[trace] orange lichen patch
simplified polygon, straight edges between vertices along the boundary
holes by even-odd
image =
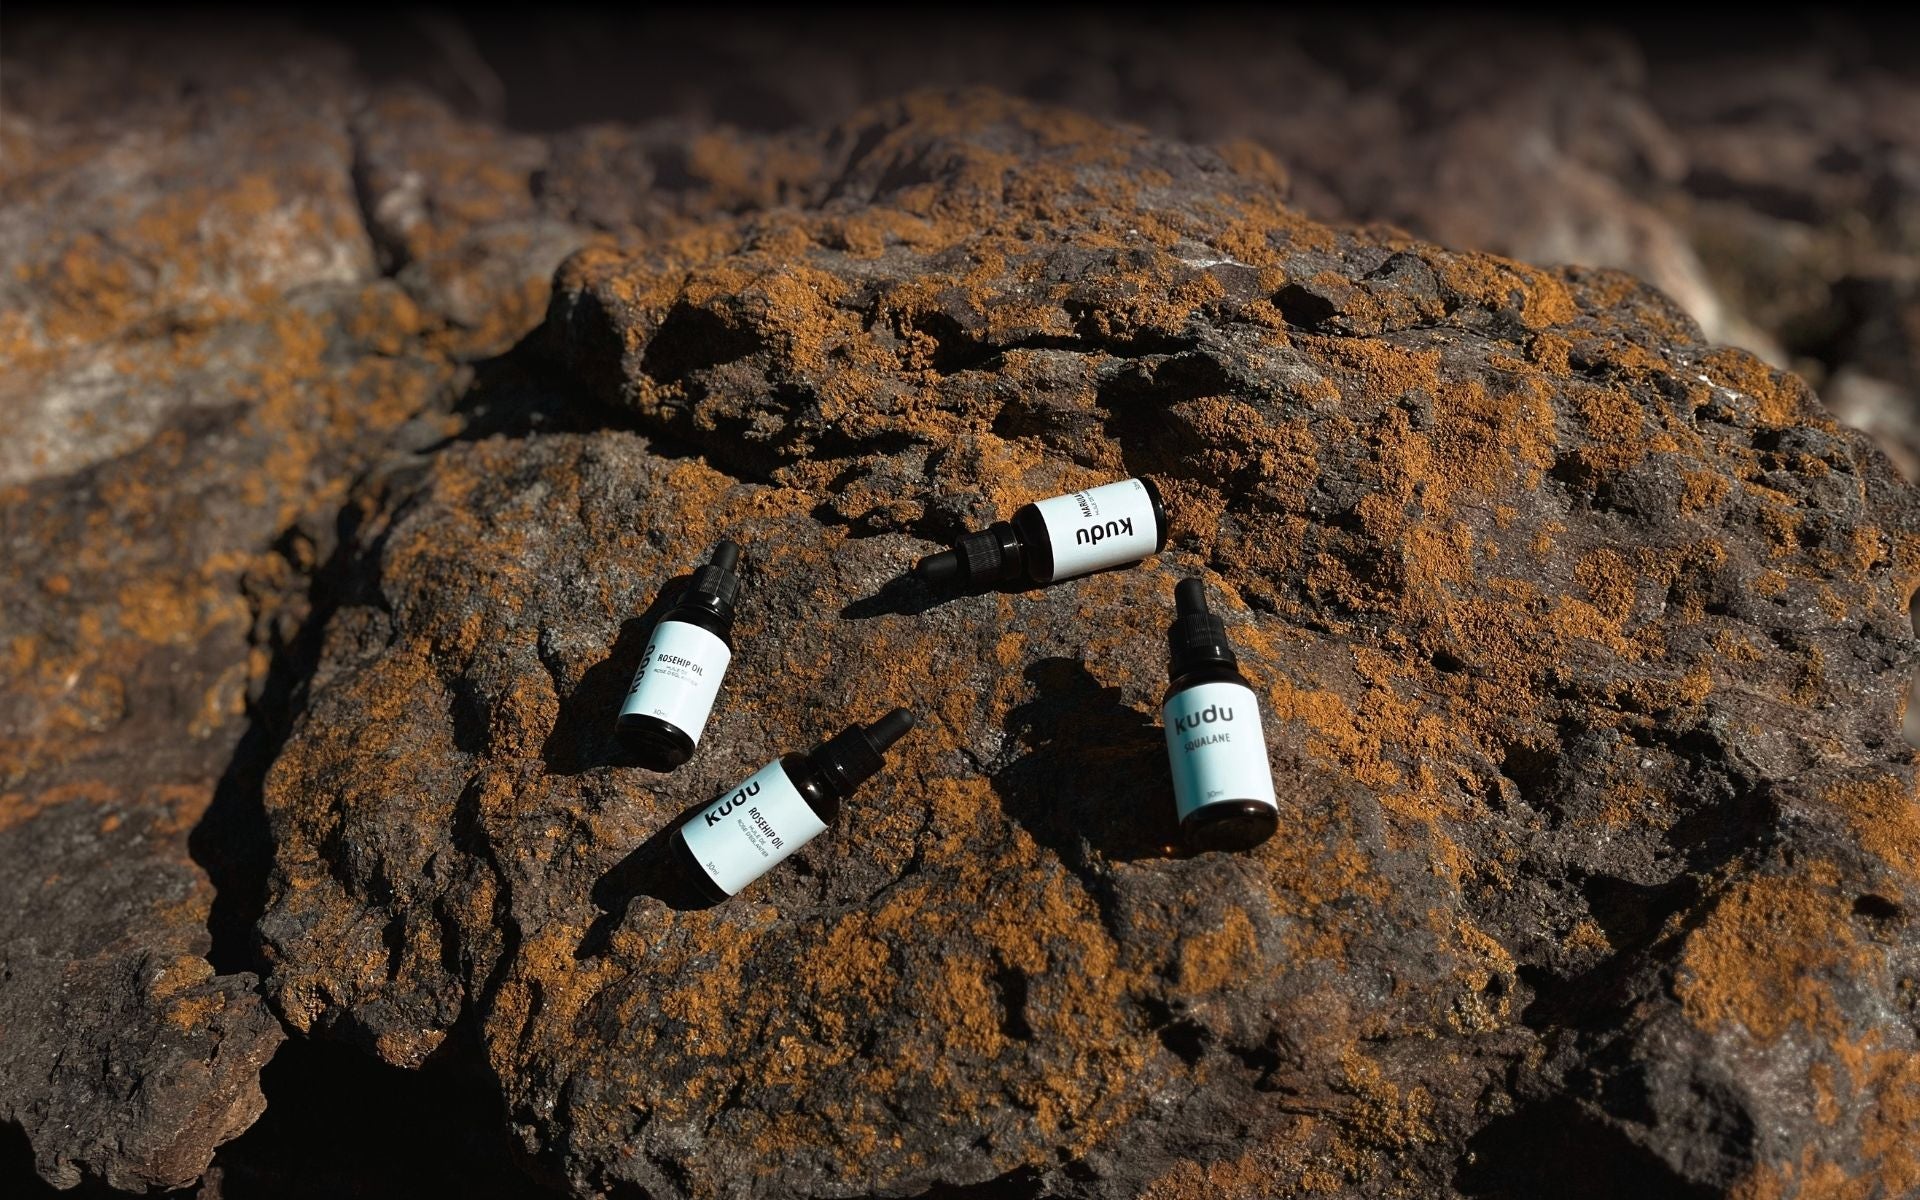
[[[1270,426],[1251,405],[1225,398],[1202,398],[1182,402],[1170,410],[1208,446],[1189,461],[1221,479],[1251,478],[1261,499],[1285,509],[1302,504],[1318,473],[1317,444],[1304,421],[1294,421]],[[1218,517],[1203,523],[1217,526]]]
[[[1788,694],[1790,699],[1804,705],[1810,706],[1817,702],[1827,689],[1825,652],[1818,645],[1810,646],[1795,667],[1794,681]]]
[[[385,1030],[375,1040],[375,1052],[383,1062],[417,1068],[445,1041],[446,1031],[437,1029],[421,1030]]]
[[[1878,951],[1859,940],[1849,919],[1852,896],[1841,894],[1839,872],[1829,863],[1814,861],[1801,866],[1792,876],[1767,875],[1740,881],[1719,899],[1705,923],[1688,935],[1676,989],[1688,1018],[1709,1032],[1735,1027],[1761,1043],[1774,1042],[1795,1024],[1824,1039],[1842,1035],[1846,1023],[1829,981],[1837,975],[1871,979],[1886,969]]]
[[[1828,788],[1822,798],[1844,813],[1853,826],[1862,847],[1878,857],[1902,878],[1913,878],[1920,870],[1920,803],[1913,783],[1896,776],[1886,776],[1878,779],[1843,782]]]
[[[1328,906],[1339,900],[1358,900],[1370,905],[1383,905],[1391,899],[1391,884],[1377,872],[1367,854],[1338,832],[1339,822],[1352,816],[1338,803],[1325,812],[1311,811],[1293,819],[1297,836],[1272,839],[1257,852],[1268,873],[1268,884],[1273,910],[1300,921],[1288,937],[1286,956],[1293,961],[1324,962],[1343,969],[1349,958],[1354,931],[1329,916]]]
[[[1803,1148],[1797,1160],[1778,1163],[1763,1163],[1733,1185],[1728,1194],[1731,1200],[1867,1200],[1878,1192],[1869,1181],[1854,1178],[1839,1163],[1819,1158],[1816,1147],[1809,1145]]]
[[[1510,393],[1491,396],[1479,381],[1443,385],[1434,393],[1434,431],[1431,438],[1439,469],[1427,492],[1431,511],[1444,515],[1452,498],[1463,493],[1489,499],[1517,485],[1529,488],[1537,484],[1541,473],[1553,465],[1556,446],[1553,411],[1541,381],[1529,379]]]
[[[1736,1200],[1871,1200],[1894,1193],[1883,1191],[1871,1176],[1854,1174],[1848,1166],[1836,1161],[1819,1158],[1815,1147],[1809,1146],[1803,1152],[1797,1164],[1783,1164],[1777,1169],[1764,1167],[1735,1187],[1732,1194]]]
[[[1239,1156],[1203,1165],[1194,1161],[1179,1162],[1161,1176],[1148,1182],[1140,1194],[1143,1200],[1250,1200],[1254,1197],[1350,1196],[1356,1182],[1377,1179],[1390,1173],[1386,1157],[1359,1148],[1341,1135],[1341,1106],[1336,1098],[1329,1097],[1315,1106],[1324,1110],[1318,1115],[1299,1115]]]
[[[12,675],[19,676],[33,668],[40,652],[40,641],[37,637],[27,634],[15,634],[8,641],[9,668]]]
[[[205,185],[171,189],[128,214],[109,240],[88,232],[72,238],[56,252],[26,268],[36,294],[40,339],[54,346],[104,341],[158,311],[172,310],[178,320],[203,321],[240,315],[246,305],[269,301],[292,284],[317,279],[344,281],[363,269],[364,240],[344,178],[317,163],[241,172]]]
[[[1226,912],[1219,928],[1186,937],[1182,940],[1179,951],[1178,983],[1188,995],[1200,995],[1233,985],[1259,969],[1258,946],[1253,928],[1245,913],[1236,908]]]
[[[167,1005],[164,1014],[164,1019],[177,1029],[189,1032],[206,1027],[214,1016],[224,1011],[227,1006],[227,997],[221,992],[213,991],[178,999]]]
[[[207,627],[225,620],[243,624],[251,619],[243,598],[230,594],[226,588],[190,583],[161,574],[130,582],[121,588],[115,614],[122,627],[136,637],[153,644],[189,641],[201,635]]]
[[[1764,530],[1772,544],[1771,551],[1775,557],[1788,556],[1799,549],[1799,536],[1804,517],[1790,508],[1764,501],[1755,508],[1754,516],[1757,524]]]
[[[584,930],[557,923],[536,932],[524,942],[514,956],[494,1002],[500,1018],[487,1024],[489,1054],[497,1066],[506,1067],[523,1052],[521,1039],[542,1029],[570,1029],[607,983],[618,976],[618,968],[609,960],[579,962],[574,955]],[[687,970],[675,977],[686,989],[663,997],[662,1005],[672,1005],[675,1014],[692,1021],[715,1007],[717,992],[738,981],[722,960],[700,970]],[[536,1014],[544,1018],[540,1025],[533,1024]]]
[[[1309,729],[1308,750],[1363,784],[1384,789],[1394,787],[1401,781],[1401,771],[1383,759],[1381,734],[1342,697],[1333,691],[1303,689],[1281,676],[1268,686],[1267,707],[1279,719],[1300,721]]]
[[[194,782],[159,782],[149,784],[141,789],[139,796],[139,808],[152,816],[151,831],[158,835],[186,835],[205,813],[207,806],[212,802],[213,790],[211,784]]]
[[[1456,918],[1449,921],[1443,913],[1431,913],[1428,920],[1438,927],[1450,929],[1457,954],[1462,965],[1455,977],[1461,987],[1455,994],[1448,1018],[1453,1027],[1464,1033],[1490,1032],[1507,1026],[1512,1020],[1512,998],[1517,980],[1515,960],[1505,947],[1485,932],[1464,919]],[[1422,1101],[1417,1111],[1423,1113],[1426,1107]],[[1425,1136],[1431,1136],[1431,1130],[1423,1130]]]
[[[1817,405],[1809,403],[1811,393],[1796,377],[1777,371],[1749,352],[1724,347],[1701,354],[1696,361],[1699,368],[1712,382],[1752,399],[1757,404],[1757,416],[1766,425],[1776,427],[1792,424],[1803,424],[1827,430],[1836,429],[1835,423]]]
[[[1670,826],[1676,818],[1662,791],[1652,786],[1637,773],[1609,780],[1601,794],[1600,808],[1593,818],[1600,828],[1611,831],[1648,826],[1663,828]]]
[[[1815,1119],[1822,1125],[1833,1126],[1840,1118],[1842,1111],[1840,1101],[1836,1091],[1834,1069],[1829,1063],[1823,1061],[1814,1063],[1808,1074],[1813,1087]]]
[[[1527,361],[1545,368],[1555,378],[1566,378],[1572,374],[1570,359],[1573,347],[1571,342],[1565,337],[1551,332],[1538,332],[1528,339],[1525,350]]]
[[[1538,557],[1549,557],[1556,547],[1557,539],[1566,533],[1564,522],[1548,521],[1538,527],[1529,543],[1529,552]]]
[[[961,908],[939,902],[925,884],[910,883],[889,894],[887,903],[871,912],[851,914],[829,931],[829,945],[810,950],[800,961],[800,994],[814,997],[806,1018],[816,1032],[810,1040],[779,1040],[753,1054],[795,1087],[804,1087],[829,1070],[859,1070],[854,1095],[889,1095],[918,1082],[949,1096],[957,1120],[1000,1102],[992,1091],[1008,1078],[990,1064],[1008,1050],[998,992],[989,981],[1002,965],[1027,974],[1026,1019],[1048,1044],[1081,1046],[1059,1074],[1020,1076],[1018,1101],[1047,1136],[1069,1136],[1078,1147],[1092,1144],[1116,1117],[1112,1106],[1125,1092],[1123,1080],[1145,1054],[1134,1042],[1141,1036],[1121,1023],[1118,990],[1127,982],[1088,902],[1063,872],[1054,871],[1038,895],[997,901],[991,884],[978,892],[985,900]],[[941,1018],[926,1031],[941,1044],[879,1061],[859,1062],[834,1031],[852,1028],[841,1009],[865,1014],[873,1003],[922,1006],[935,1001]],[[922,982],[937,989],[937,1001],[906,991],[921,986],[884,970],[891,944],[931,937],[946,944],[991,946],[985,955],[959,954],[944,958],[939,977]],[[739,992],[724,988],[725,1006],[711,1026],[698,1009],[675,1009],[703,1030],[695,1043],[717,1051],[738,1041],[733,1029],[767,1019],[753,1012],[767,1002],[748,997],[743,1014]],[[761,1131],[756,1146],[764,1154],[791,1150],[788,1138],[804,1131],[773,1124]],[[859,1135],[877,1113],[849,1112],[843,1136]],[[989,878],[1001,868],[974,855],[973,873]],[[847,959],[824,952],[828,946],[854,951]],[[750,1060],[741,1069],[757,1072],[763,1066]],[[716,945],[708,952],[725,956],[730,951]],[[1030,856],[1031,844],[1014,852]],[[1064,949],[1071,962],[1054,958]]]
[[[77,802],[104,804],[121,799],[121,793],[109,784],[96,780],[84,780],[47,787],[35,792],[11,792],[0,794],[0,831],[20,825],[57,806]]]
[[[213,967],[203,958],[196,955],[180,955],[143,978],[147,998],[155,1001],[169,999],[189,989],[195,988],[214,977]]]
[[[1610,548],[1601,548],[1588,553],[1579,562],[1574,571],[1574,582],[1586,590],[1596,609],[1609,620],[1617,624],[1624,624],[1632,615],[1637,598],[1637,576],[1632,564],[1625,554]]]
[[[1439,385],[1442,357],[1437,349],[1413,349],[1383,341],[1298,335],[1298,342],[1322,355],[1367,398],[1393,399],[1421,391],[1430,391]]]
[[[1848,532],[1848,542],[1851,553],[1843,561],[1855,572],[1863,576],[1882,564],[1891,562],[1893,558],[1892,540],[1884,529],[1871,525],[1862,525]]]
[[[1576,452],[1580,462],[1595,471],[1611,474],[1630,468],[1647,456],[1651,450],[1643,405],[1624,387],[1577,386],[1568,390],[1576,411],[1586,424],[1588,439]]]
[[[1290,185],[1290,176],[1282,163],[1272,152],[1258,143],[1246,138],[1235,138],[1220,144],[1216,147],[1222,158],[1233,171],[1249,179],[1260,181],[1283,196]]]
[[[1870,1055],[1865,1070],[1856,1073],[1856,1087],[1873,1098],[1864,1108],[1860,1141],[1861,1154],[1878,1168],[1873,1173],[1885,1196],[1920,1194],[1920,1057],[1909,1048],[1884,1050]]]
[[[1529,328],[1542,329],[1572,321],[1577,311],[1573,298],[1563,281],[1551,273],[1529,265],[1491,255],[1450,253],[1425,257],[1446,287],[1472,299],[1478,305],[1489,310],[1517,309],[1522,320]]]
[[[922,218],[887,208],[870,208],[848,215],[830,217],[822,226],[821,243],[830,248],[843,250],[855,258],[877,258],[891,245],[903,245],[914,249],[927,250],[937,247],[941,236],[937,228]]]
[[[1763,657],[1763,651],[1750,637],[1730,629],[1723,629],[1715,632],[1712,643],[1714,650],[1724,661],[1737,664],[1758,661]]]
[[[46,301],[41,319],[45,340],[53,344],[76,343],[99,338],[134,319],[141,291],[128,259],[112,253],[98,235],[88,233],[73,238],[57,257],[32,273],[29,281]]]
[[[1614,946],[1603,927],[1589,917],[1582,917],[1566,935],[1567,948],[1591,955],[1604,955],[1613,952]]]
[[[1374,1150],[1403,1149],[1436,1137],[1431,1123],[1432,1099],[1421,1086],[1406,1087],[1391,1080],[1373,1059],[1354,1046],[1340,1060],[1342,1078],[1334,1086],[1353,1100],[1353,1110],[1345,1114],[1345,1128],[1354,1140]]]
[[[1842,1038],[1839,1044],[1848,1071],[1840,1079],[1826,1062],[1816,1062],[1811,1072],[1816,1120],[1828,1128],[1828,1142],[1803,1146],[1796,1158],[1762,1163],[1728,1193],[1738,1200],[1867,1200],[1920,1193],[1920,1150],[1916,1150],[1916,1134],[1920,1134],[1920,1059],[1910,1049],[1885,1047],[1882,1032],[1874,1031],[1857,1040]]]

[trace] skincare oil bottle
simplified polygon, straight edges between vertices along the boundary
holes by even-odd
[[[964,534],[952,549],[921,559],[913,573],[927,583],[983,586],[1012,578],[1043,584],[1140,560],[1164,548],[1169,530],[1161,497],[1151,479],[1135,478],[1023,505],[1006,521],[995,522],[984,531]]]
[[[737,893],[830,826],[837,815],[841,801],[884,766],[884,752],[915,725],[913,716],[897,707],[869,726],[854,725],[807,754],[790,753],[771,763],[688,819],[673,835],[671,855],[681,873],[709,900],[717,902]]]
[[[708,563],[697,569],[688,588],[655,627],[618,718],[616,734],[643,765],[659,771],[671,770],[689,760],[705,727],[732,655],[731,635],[739,578],[736,570],[741,550],[731,539],[719,542]]]
[[[1171,681],[1163,705],[1163,720],[1182,835],[1192,848],[1204,850],[1246,850],[1265,842],[1277,828],[1278,812],[1263,730],[1255,694],[1241,674],[1221,620],[1209,612],[1203,584],[1198,578],[1185,578],[1176,585],[1176,617],[1168,633]]]

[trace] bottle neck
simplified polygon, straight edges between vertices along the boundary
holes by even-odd
[[[1249,686],[1235,663],[1212,661],[1198,664],[1183,670],[1175,670],[1167,690],[1169,696],[1191,687],[1212,683],[1232,683]]]
[[[1036,505],[1028,504],[1017,510],[1007,524],[1012,540],[1020,547],[1016,559],[1019,571],[1036,582],[1051,583],[1055,573],[1051,531],[1047,527],[1044,516]]]
[[[678,603],[661,618],[661,623],[674,622],[691,625],[707,631],[730,645],[730,636],[732,625],[732,614],[730,610],[723,613],[717,612],[709,606]]]
[[[1178,614],[1168,632],[1169,676],[1176,679],[1191,673],[1212,669],[1223,669],[1237,673],[1237,659],[1221,619],[1204,608],[1203,601],[1196,596],[1188,596],[1183,603],[1193,605]],[[1198,591],[1198,581],[1189,580],[1181,585],[1183,590],[1190,584]]]
[[[1025,572],[1027,540],[1011,521],[998,521],[981,531],[963,535],[955,544],[954,553],[958,556],[961,576],[969,585],[985,586],[1018,576]]]
[[[739,586],[739,577],[732,567],[735,557],[730,555],[723,561],[720,557],[695,569],[684,592],[677,599],[673,607],[674,619],[684,620],[712,629],[731,628]],[[710,624],[696,619],[694,614],[702,614]],[[722,546],[731,549],[733,544],[729,542]]]

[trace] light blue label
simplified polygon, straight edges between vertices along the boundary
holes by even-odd
[[[1252,800],[1277,808],[1271,773],[1256,697],[1251,689],[1240,683],[1218,682],[1193,686],[1171,697],[1163,707],[1163,721],[1173,777],[1178,814],[1182,820],[1206,804],[1224,801]]]
[[[797,790],[777,759],[735,789],[725,793],[682,826],[682,837],[697,863],[721,890],[732,896],[827,828]]]
[[[697,743],[705,727],[732,654],[724,641],[707,630],[685,622],[664,621],[657,624],[620,714],[638,714],[656,717],[684,732]]]

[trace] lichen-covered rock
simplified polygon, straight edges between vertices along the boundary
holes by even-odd
[[[196,386],[183,368],[203,361],[201,333],[220,323],[256,320],[260,306],[295,288],[351,284],[372,276],[373,257],[353,194],[345,117],[353,97],[338,48],[311,39],[259,37],[228,45],[225,57],[196,52],[165,32],[94,39],[39,37],[30,28],[8,46],[6,173],[0,185],[0,343],[0,403],[13,421],[0,453],[0,484],[73,471],[143,445],[176,414],[223,403],[219,389]],[[263,90],[263,76],[283,81]]]
[[[109,27],[10,24],[0,84],[0,401],[10,420],[0,465],[0,846],[0,1135],[19,1127],[35,1170],[61,1187],[96,1181],[131,1189],[188,1185],[265,1104],[260,1071],[285,1034],[258,994],[254,938],[268,856],[259,779],[304,696],[339,536],[360,518],[350,491],[368,465],[477,431],[544,422],[549,414],[520,402],[512,359],[489,363],[543,321],[554,266],[569,251],[612,230],[661,230],[710,208],[754,203],[795,170],[743,140],[664,126],[531,140],[467,119],[415,91],[369,86],[341,45],[262,23],[240,31],[125,22]],[[663,178],[616,205],[635,156],[658,161]],[[256,1175],[277,1157],[268,1146],[237,1167]]]
[[[1177,20],[1122,22],[1103,11],[1022,13],[1019,37],[967,10],[880,22],[860,12],[769,14],[749,34],[694,9],[574,23],[472,22],[522,118],[544,123],[674,114],[767,129],[841,121],[852,109],[917,87],[985,84],[1189,141],[1224,144],[1231,158],[1269,153],[1285,166],[1292,206],[1323,221],[1390,221],[1429,241],[1547,264],[1571,263],[1625,270],[1661,289],[1700,324],[1710,342],[1740,345],[1803,374],[1843,422],[1869,431],[1909,475],[1920,462],[1920,386],[1859,343],[1858,291],[1920,276],[1920,82],[1893,29],[1843,17],[1770,22],[1753,37],[1675,37],[1655,28],[1528,19],[1512,12],[1385,15],[1358,25],[1342,12],[1181,12]],[[584,86],[582,82],[645,79],[633,89]]]
[[[263,1109],[260,1072],[285,1035],[261,997],[248,946],[265,870],[257,777],[276,734],[249,721],[263,695],[285,691],[311,573],[327,555],[353,472],[393,441],[420,446],[443,436],[456,365],[421,343],[430,322],[396,285],[378,279],[352,190],[346,115],[352,99],[328,49],[300,40],[227,58],[154,31],[150,39],[88,38],[88,71],[72,70],[71,42],[9,35],[5,99],[12,157],[0,209],[0,387],[11,425],[0,463],[0,649],[0,1119],[22,1128],[41,1176],[65,1188],[89,1179],[132,1190],[192,1184],[220,1144],[246,1128]],[[87,87],[123,92],[106,104]]]
[[[1306,221],[1216,155],[974,93],[916,98],[775,143],[786,166],[758,178],[788,203],[585,248],[560,270],[544,337],[517,359],[515,435],[454,441],[363,486],[303,709],[265,785],[276,862],[262,931],[272,1000],[290,1025],[413,1066],[475,1034],[536,1167],[581,1194],[903,1196],[950,1184],[1086,1195],[1900,1194],[1916,1184],[1914,767],[1899,732],[1916,561],[1914,500],[1877,452],[1824,417],[1803,384],[1739,352],[1708,349],[1676,308],[1622,276],[1524,265]],[[1283,834],[1245,856],[1177,851],[1156,711],[1173,579],[1207,577],[1259,690],[1283,806]],[[923,721],[833,831],[727,905],[689,909],[661,884],[660,836],[678,814],[764,763],[899,703]],[[1175,527],[1168,553],[1140,567],[1019,594],[937,597],[895,577],[935,541],[1033,498],[1135,471],[1160,479]],[[749,548],[735,662],[698,756],[671,776],[625,764],[609,729],[657,599],[722,534]]]
[[[218,324],[191,337],[177,359],[146,343],[158,375],[126,380],[128,391],[182,386],[200,410],[172,414],[137,450],[0,491],[8,570],[0,580],[7,683],[0,691],[0,1116],[24,1126],[44,1175],[67,1187],[92,1174],[120,1187],[180,1186],[197,1179],[217,1144],[245,1128],[262,1108],[257,1072],[284,1035],[258,996],[244,932],[258,906],[259,819],[238,808],[266,743],[244,744],[250,704],[269,689],[303,617],[306,575],[333,536],[330,522],[301,523],[314,502],[337,510],[354,462],[445,400],[452,368],[414,355],[383,356],[349,330],[386,319],[401,298],[389,284],[308,293],[265,324]]]

